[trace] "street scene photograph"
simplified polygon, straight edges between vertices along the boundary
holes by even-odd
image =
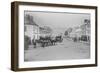
[[[91,25],[90,21],[91,15],[88,13],[79,13],[63,12],[59,12],[41,11],[31,11],[25,10],[24,13],[24,60],[25,62],[36,61],[48,61],[65,60],[73,60],[86,59],[90,59],[90,52],[91,32]]]

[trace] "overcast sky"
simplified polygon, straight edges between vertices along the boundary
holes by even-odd
[[[33,16],[34,18],[34,20],[38,25],[43,26],[49,26],[50,27],[57,32],[62,32],[66,30],[66,29],[70,27],[74,27],[82,25],[84,23],[84,19],[90,19],[90,14],[86,14],[72,13],[61,13],[47,12],[38,12],[30,11],[32,12],[28,11],[25,11],[25,14],[29,14]]]

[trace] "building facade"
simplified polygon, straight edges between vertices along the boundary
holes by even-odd
[[[26,14],[24,18],[24,35],[28,36],[31,40],[32,42],[32,39],[39,39],[39,27],[34,21],[33,16]]]
[[[91,31],[90,24],[90,20],[88,19],[84,19],[84,23],[82,25],[78,26],[77,25],[77,29],[76,27],[73,28],[71,33],[68,35],[73,38],[74,37],[80,38],[81,37],[85,38],[87,41],[90,41],[90,36],[91,34],[90,29]]]

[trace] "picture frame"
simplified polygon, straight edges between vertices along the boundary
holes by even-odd
[[[88,67],[92,67],[97,66],[97,7],[95,6],[75,5],[63,4],[43,3],[29,2],[24,2],[16,1],[11,3],[11,70],[15,71],[19,71],[38,70],[56,69],[67,68],[71,68]],[[53,36],[55,40],[54,41],[50,38],[53,34],[54,32],[55,37]],[[49,34],[49,39],[44,38],[43,36],[47,37]],[[57,35],[61,32],[60,36]],[[40,45],[39,47],[36,45]],[[35,38],[34,40],[32,39]],[[40,39],[41,37],[41,41]]]

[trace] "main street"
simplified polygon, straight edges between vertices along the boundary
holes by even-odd
[[[73,42],[72,40],[68,39],[64,39],[62,43],[57,43],[56,45],[44,47],[45,48],[41,47],[33,48],[33,46],[31,45],[29,46],[29,50],[25,50],[24,56],[25,54],[24,58],[25,56],[24,60],[27,61],[41,61],[56,60],[64,60],[79,59],[85,59],[90,58],[90,45],[86,43],[82,42]]]

